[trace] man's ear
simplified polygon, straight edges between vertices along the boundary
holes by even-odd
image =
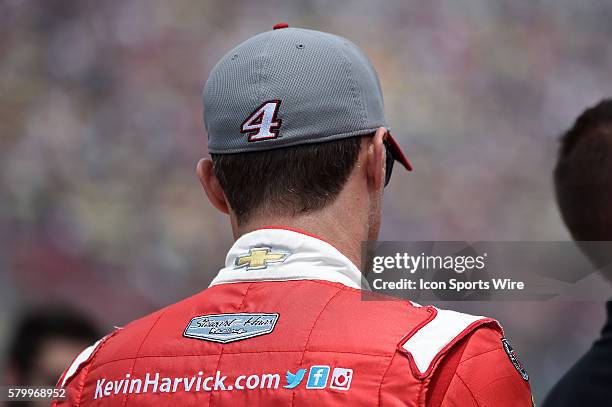
[[[368,184],[376,191],[382,190],[384,186],[385,156],[385,149],[383,141],[387,135],[387,129],[383,127],[379,127],[374,135],[371,139],[368,147],[367,158],[367,164]]]
[[[216,209],[225,214],[229,214],[229,206],[226,200],[225,195],[219,181],[214,172],[212,161],[206,158],[203,158],[198,162],[196,171],[199,179],[210,202]]]

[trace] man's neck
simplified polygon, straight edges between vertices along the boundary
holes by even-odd
[[[246,233],[259,229],[276,226],[303,231],[321,238],[332,245],[359,268],[361,261],[361,242],[367,238],[367,229],[364,235],[363,226],[355,225],[349,220],[344,219],[348,215],[331,216],[327,211],[315,212],[317,213],[296,217],[285,217],[265,218],[257,217],[251,220],[246,224],[233,227],[234,238],[236,239]]]

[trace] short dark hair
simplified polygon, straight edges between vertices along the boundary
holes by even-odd
[[[571,128],[562,136],[558,160],[554,173],[557,198],[562,216],[573,237],[577,240],[590,241],[602,241],[612,240],[612,99],[606,99],[582,113]]]
[[[230,205],[236,215],[238,224],[244,223],[250,216],[259,211],[269,210],[282,215],[292,215],[308,213],[321,209],[335,200],[344,186],[357,161],[361,145],[362,136],[327,142],[308,144],[264,151],[233,154],[211,154],[215,173]]]
[[[99,339],[101,334],[89,318],[67,307],[51,307],[42,309],[32,309],[25,312],[17,323],[12,339],[9,344],[7,362],[17,372],[20,384],[27,384],[33,365],[46,341],[53,339],[63,339],[92,344]]]

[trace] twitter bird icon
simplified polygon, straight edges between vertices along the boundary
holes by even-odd
[[[300,369],[294,374],[289,371],[286,372],[286,377],[287,385],[283,386],[285,387],[283,388],[292,389],[299,385],[303,379],[305,375],[306,371],[306,369]]]

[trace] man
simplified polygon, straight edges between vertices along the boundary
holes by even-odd
[[[211,159],[201,159],[196,170],[211,204],[229,217],[236,242],[227,255],[226,264],[206,291],[130,324],[81,355],[62,378],[60,385],[67,386],[72,405],[108,405],[193,404],[217,406],[403,405],[414,406],[530,406],[531,400],[527,376],[505,340],[497,321],[400,301],[362,301],[359,261],[362,241],[378,238],[383,187],[389,182],[394,159],[410,170],[410,164],[386,128],[381,90],[374,68],[362,52],[346,39],[318,31],[290,28],[283,23],[238,45],[215,66],[204,88],[204,115]]]
[[[577,120],[571,129],[563,136],[554,177],[559,207],[563,218],[571,234],[597,269],[604,271],[604,275],[610,280],[610,266],[612,258],[609,241],[612,241],[612,99],[608,99],[585,111]],[[609,385],[612,381],[612,302],[607,301],[607,321],[604,326],[600,337],[580,360],[568,371],[552,390],[545,403],[545,407],[582,406],[600,406],[609,405],[612,398],[612,389]]]
[[[6,384],[13,386],[52,386],[57,382],[57,378],[71,361],[81,352],[83,348],[99,338],[99,331],[86,317],[69,309],[61,307],[50,307],[43,309],[33,309],[24,314],[17,324],[15,331],[7,349],[5,377]],[[44,405],[48,407],[49,402],[44,400],[39,402],[15,402],[15,405],[24,406]]]

